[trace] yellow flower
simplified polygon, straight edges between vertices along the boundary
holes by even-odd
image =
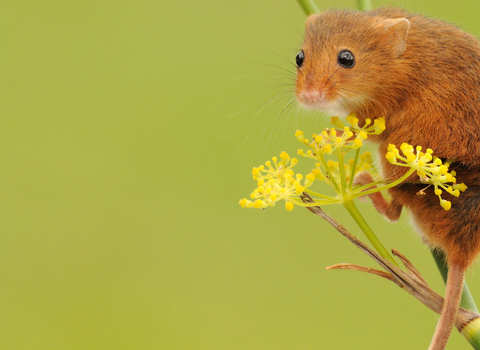
[[[298,162],[295,158],[291,158],[286,152],[282,152],[279,161],[277,157],[272,157],[273,165],[271,161],[266,161],[265,166],[255,167],[252,172],[253,177],[257,182],[257,187],[250,195],[251,200],[243,199],[238,203],[243,207],[248,208],[257,208],[264,209],[269,206],[274,206],[277,201],[285,200],[287,210],[292,210],[293,206],[292,201],[298,201],[301,193],[307,188],[312,185],[315,179],[314,175],[309,174],[305,180],[302,174],[294,174],[292,169]]]
[[[386,157],[391,164],[407,167],[416,170],[417,174],[422,182],[434,186],[434,193],[440,198],[440,205],[446,210],[451,209],[451,202],[443,199],[441,196],[444,190],[451,195],[458,197],[460,192],[464,192],[468,187],[464,184],[456,184],[455,171],[449,172],[450,161],[443,162],[439,157],[432,156],[433,152],[431,149],[427,149],[426,152],[422,152],[422,147],[418,146],[415,148],[408,144],[404,143],[400,146],[401,154],[395,145],[390,144],[387,149]]]
[[[319,135],[314,134],[311,142],[305,138],[303,131],[297,131],[295,135],[300,142],[308,146],[311,149],[305,154],[304,150],[299,150],[299,154],[305,156],[318,159],[325,154],[331,154],[335,151],[340,149],[343,153],[351,149],[358,149],[363,145],[363,141],[368,138],[368,135],[379,135],[385,128],[385,122],[384,118],[376,119],[372,125],[370,119],[367,119],[363,127],[358,127],[358,120],[353,113],[346,119],[352,126],[345,126],[341,120],[337,117],[332,117],[331,123],[339,129],[326,129]]]

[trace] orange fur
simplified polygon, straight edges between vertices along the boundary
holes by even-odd
[[[310,16],[307,20],[303,47],[304,61],[297,71],[296,92],[297,98],[302,105],[323,110],[332,109],[355,113],[361,124],[367,118],[386,117],[386,130],[372,140],[378,144],[385,179],[396,179],[404,173],[405,169],[390,164],[384,157],[389,143],[399,147],[403,142],[432,149],[437,156],[455,161],[450,168],[457,171],[457,182],[463,182],[469,187],[459,198],[449,197],[453,205],[448,212],[441,208],[432,188],[428,188],[422,196],[416,194],[425,187],[415,175],[401,185],[390,190],[393,200],[387,203],[381,198],[372,198],[377,209],[392,220],[398,219],[403,205],[409,209],[427,244],[445,252],[449,266],[464,273],[480,253],[480,42],[473,36],[452,25],[439,20],[430,19],[394,8],[385,8],[367,12],[336,10]],[[343,68],[337,62],[337,53],[346,48],[354,54],[356,62],[354,68]],[[454,310],[458,309],[458,301],[445,301],[454,305]],[[320,91],[314,95],[310,91]],[[435,345],[435,349],[445,348]]]

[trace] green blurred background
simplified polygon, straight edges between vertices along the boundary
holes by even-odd
[[[416,349],[427,348],[438,317],[390,282],[351,271],[326,271],[323,267],[344,261],[373,266],[371,261],[321,220],[301,208],[288,213],[280,206],[264,212],[239,208],[238,201],[254,189],[250,169],[284,150],[294,155],[298,145],[293,135],[297,127],[310,134],[326,127],[326,118],[294,107],[281,112],[292,98],[294,59],[302,40],[304,14],[294,0],[192,1],[12,1],[1,4],[0,20],[0,349]],[[444,286],[428,251],[413,232],[405,214],[397,225],[389,224],[368,205],[360,206],[387,247],[395,247],[408,256],[441,295]],[[374,7],[389,3],[454,22],[480,36],[479,1],[407,1],[373,2]],[[327,209],[355,233],[361,235],[341,207]],[[480,279],[475,267],[467,278],[473,293],[480,301]],[[357,6],[355,1],[317,1],[320,8]],[[455,332],[448,349],[469,349],[467,343]]]

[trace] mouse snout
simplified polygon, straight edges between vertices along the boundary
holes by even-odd
[[[315,89],[311,89],[305,90],[299,93],[298,97],[300,101],[308,105],[315,104],[325,100],[325,89],[323,88],[317,88]]]
[[[332,88],[334,83],[332,80],[330,75],[324,75],[320,77],[304,77],[304,79],[297,79],[296,96],[299,103],[304,107],[312,109],[316,109],[324,112],[328,112],[338,116],[347,116],[351,111],[346,109],[346,105],[342,96],[339,96],[335,89]]]

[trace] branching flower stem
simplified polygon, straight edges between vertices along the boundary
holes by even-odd
[[[337,148],[337,155],[339,163],[339,169],[341,184],[341,193],[344,198],[347,197],[347,189],[346,178],[344,160],[346,152],[342,151],[341,147]]]
[[[364,196],[381,191],[383,191],[396,186],[403,182],[404,181],[417,170],[413,169],[408,170],[403,176],[396,180],[390,183],[382,185],[370,190],[363,191],[363,188],[370,188],[376,183],[371,183],[363,186],[357,190],[362,192],[360,192],[351,194],[350,197],[352,199]],[[383,182],[377,182],[380,183],[385,183]]]
[[[354,174],[357,167],[358,161],[360,154],[360,148],[357,148],[356,151],[353,164],[352,163],[351,171],[350,169],[351,174]],[[354,178],[353,175],[350,179],[348,187],[349,188],[351,189],[353,186],[353,182]]]

